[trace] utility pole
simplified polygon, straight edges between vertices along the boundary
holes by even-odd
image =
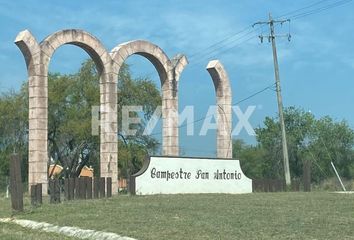
[[[258,24],[265,24],[269,25],[270,29],[270,35],[265,37],[272,43],[274,65],[275,81],[277,97],[278,107],[279,118],[281,127],[282,139],[283,162],[284,172],[286,185],[289,186],[291,185],[291,179],[290,175],[289,162],[287,144],[285,125],[284,122],[283,107],[281,91],[280,83],[279,70],[277,55],[276,45],[275,40],[276,37],[282,37],[286,36],[290,42],[291,37],[290,33],[285,35],[275,35],[274,30],[274,23],[278,23],[282,24],[286,22],[290,22],[290,19],[284,20],[273,20],[270,13],[269,15],[269,21],[265,22],[258,22],[252,25],[254,26]],[[263,42],[264,35],[260,35],[261,42]]]

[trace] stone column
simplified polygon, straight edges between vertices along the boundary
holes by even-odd
[[[44,195],[47,195],[48,185],[47,173],[48,163],[48,145],[47,141],[48,139],[47,135],[48,129],[47,125],[48,117],[47,119],[48,110],[47,71],[48,73],[47,64],[50,58],[41,50],[39,45],[31,33],[27,30],[26,30],[19,33],[16,38],[15,43],[19,48],[25,57],[28,73],[29,95],[29,127],[28,131],[29,137],[29,150],[28,154],[29,164],[29,186],[38,183],[42,183],[42,191]]]
[[[178,107],[177,84],[174,78],[173,70],[168,72],[168,79],[162,86],[162,110],[161,108],[162,114],[162,155],[167,156],[178,156],[179,152],[178,135],[179,135],[178,128]]]
[[[216,117],[217,119],[217,158],[232,158],[232,139],[231,135],[232,131],[232,96],[230,84],[228,76],[222,64],[218,60],[214,60],[209,62],[206,68],[210,75],[213,81],[215,87],[217,107]]]
[[[100,147],[100,169],[101,177],[111,177],[113,181],[112,188],[112,193],[117,195],[118,191],[118,146],[117,133],[118,129],[117,118],[117,85],[118,73],[113,72],[111,66],[112,62],[110,57],[105,64],[105,72],[101,74],[100,85],[100,95],[101,101],[100,111],[101,115],[100,122],[101,120]]]
[[[179,124],[178,117],[179,119],[178,102],[178,92],[179,80],[181,73],[184,69],[188,62],[186,57],[181,54],[177,54],[171,61],[170,69],[168,72],[167,81],[163,84],[162,89],[162,107],[163,129],[162,155],[171,156],[179,156]]]

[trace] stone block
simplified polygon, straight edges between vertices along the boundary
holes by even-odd
[[[47,77],[45,76],[29,76],[28,81],[29,87],[46,87],[46,89],[48,85],[47,82]]]
[[[46,165],[48,161],[48,156],[47,151],[29,151],[29,162],[45,162]]]
[[[47,108],[48,104],[48,98],[46,97],[30,97],[29,100],[29,108],[33,109],[34,108]]]
[[[110,72],[113,60],[112,59],[111,55],[106,51],[104,51],[100,56],[100,60],[102,63],[103,68],[106,70],[106,74],[108,70],[109,73]]]
[[[103,153],[108,153],[117,152],[118,148],[117,143],[107,142],[100,144],[100,152]]]
[[[37,87],[29,87],[29,96],[30,98],[37,97],[45,98],[48,97],[48,90],[46,86],[39,86]]]
[[[56,48],[53,47],[48,40],[45,40],[40,43],[41,50],[47,57],[51,58],[53,54],[56,49]]]
[[[48,149],[48,147],[47,138],[45,139],[29,139],[29,151],[47,151]]]
[[[100,77],[100,85],[103,85],[100,87],[104,87],[104,84],[109,83],[107,84],[115,85],[115,89],[117,89],[118,75],[117,73],[113,72],[103,72]]]
[[[115,133],[107,133],[101,132],[100,137],[100,138],[101,143],[108,142],[116,142],[117,140],[117,134]]]
[[[28,169],[29,172],[37,174],[40,173],[46,172],[48,171],[48,167],[46,162],[35,162],[35,164],[32,162],[33,163],[29,164]]]
[[[48,111],[47,108],[30,108],[29,111],[29,119],[47,119],[47,115]]]
[[[29,129],[29,140],[34,140],[39,139],[39,140],[43,139],[47,139],[47,132],[49,132],[45,129]]]

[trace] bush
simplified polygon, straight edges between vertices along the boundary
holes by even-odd
[[[0,193],[4,193],[6,192],[7,184],[7,177],[5,176],[0,175]]]
[[[313,190],[317,190],[322,191],[320,190],[329,191],[343,191],[343,190],[340,183],[336,177],[331,177],[333,178],[329,178],[322,181],[320,183],[313,186]],[[342,178],[342,181],[347,191],[351,191],[354,190],[354,181],[351,179],[346,179]]]

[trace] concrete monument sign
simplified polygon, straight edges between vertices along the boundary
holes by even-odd
[[[239,160],[227,159],[193,158],[169,157],[151,157],[146,159],[141,170],[132,176],[130,182],[130,190],[132,194],[142,195],[159,194],[173,194],[196,193],[227,193],[231,194],[244,193],[252,193],[252,180],[246,177],[241,168]]]

